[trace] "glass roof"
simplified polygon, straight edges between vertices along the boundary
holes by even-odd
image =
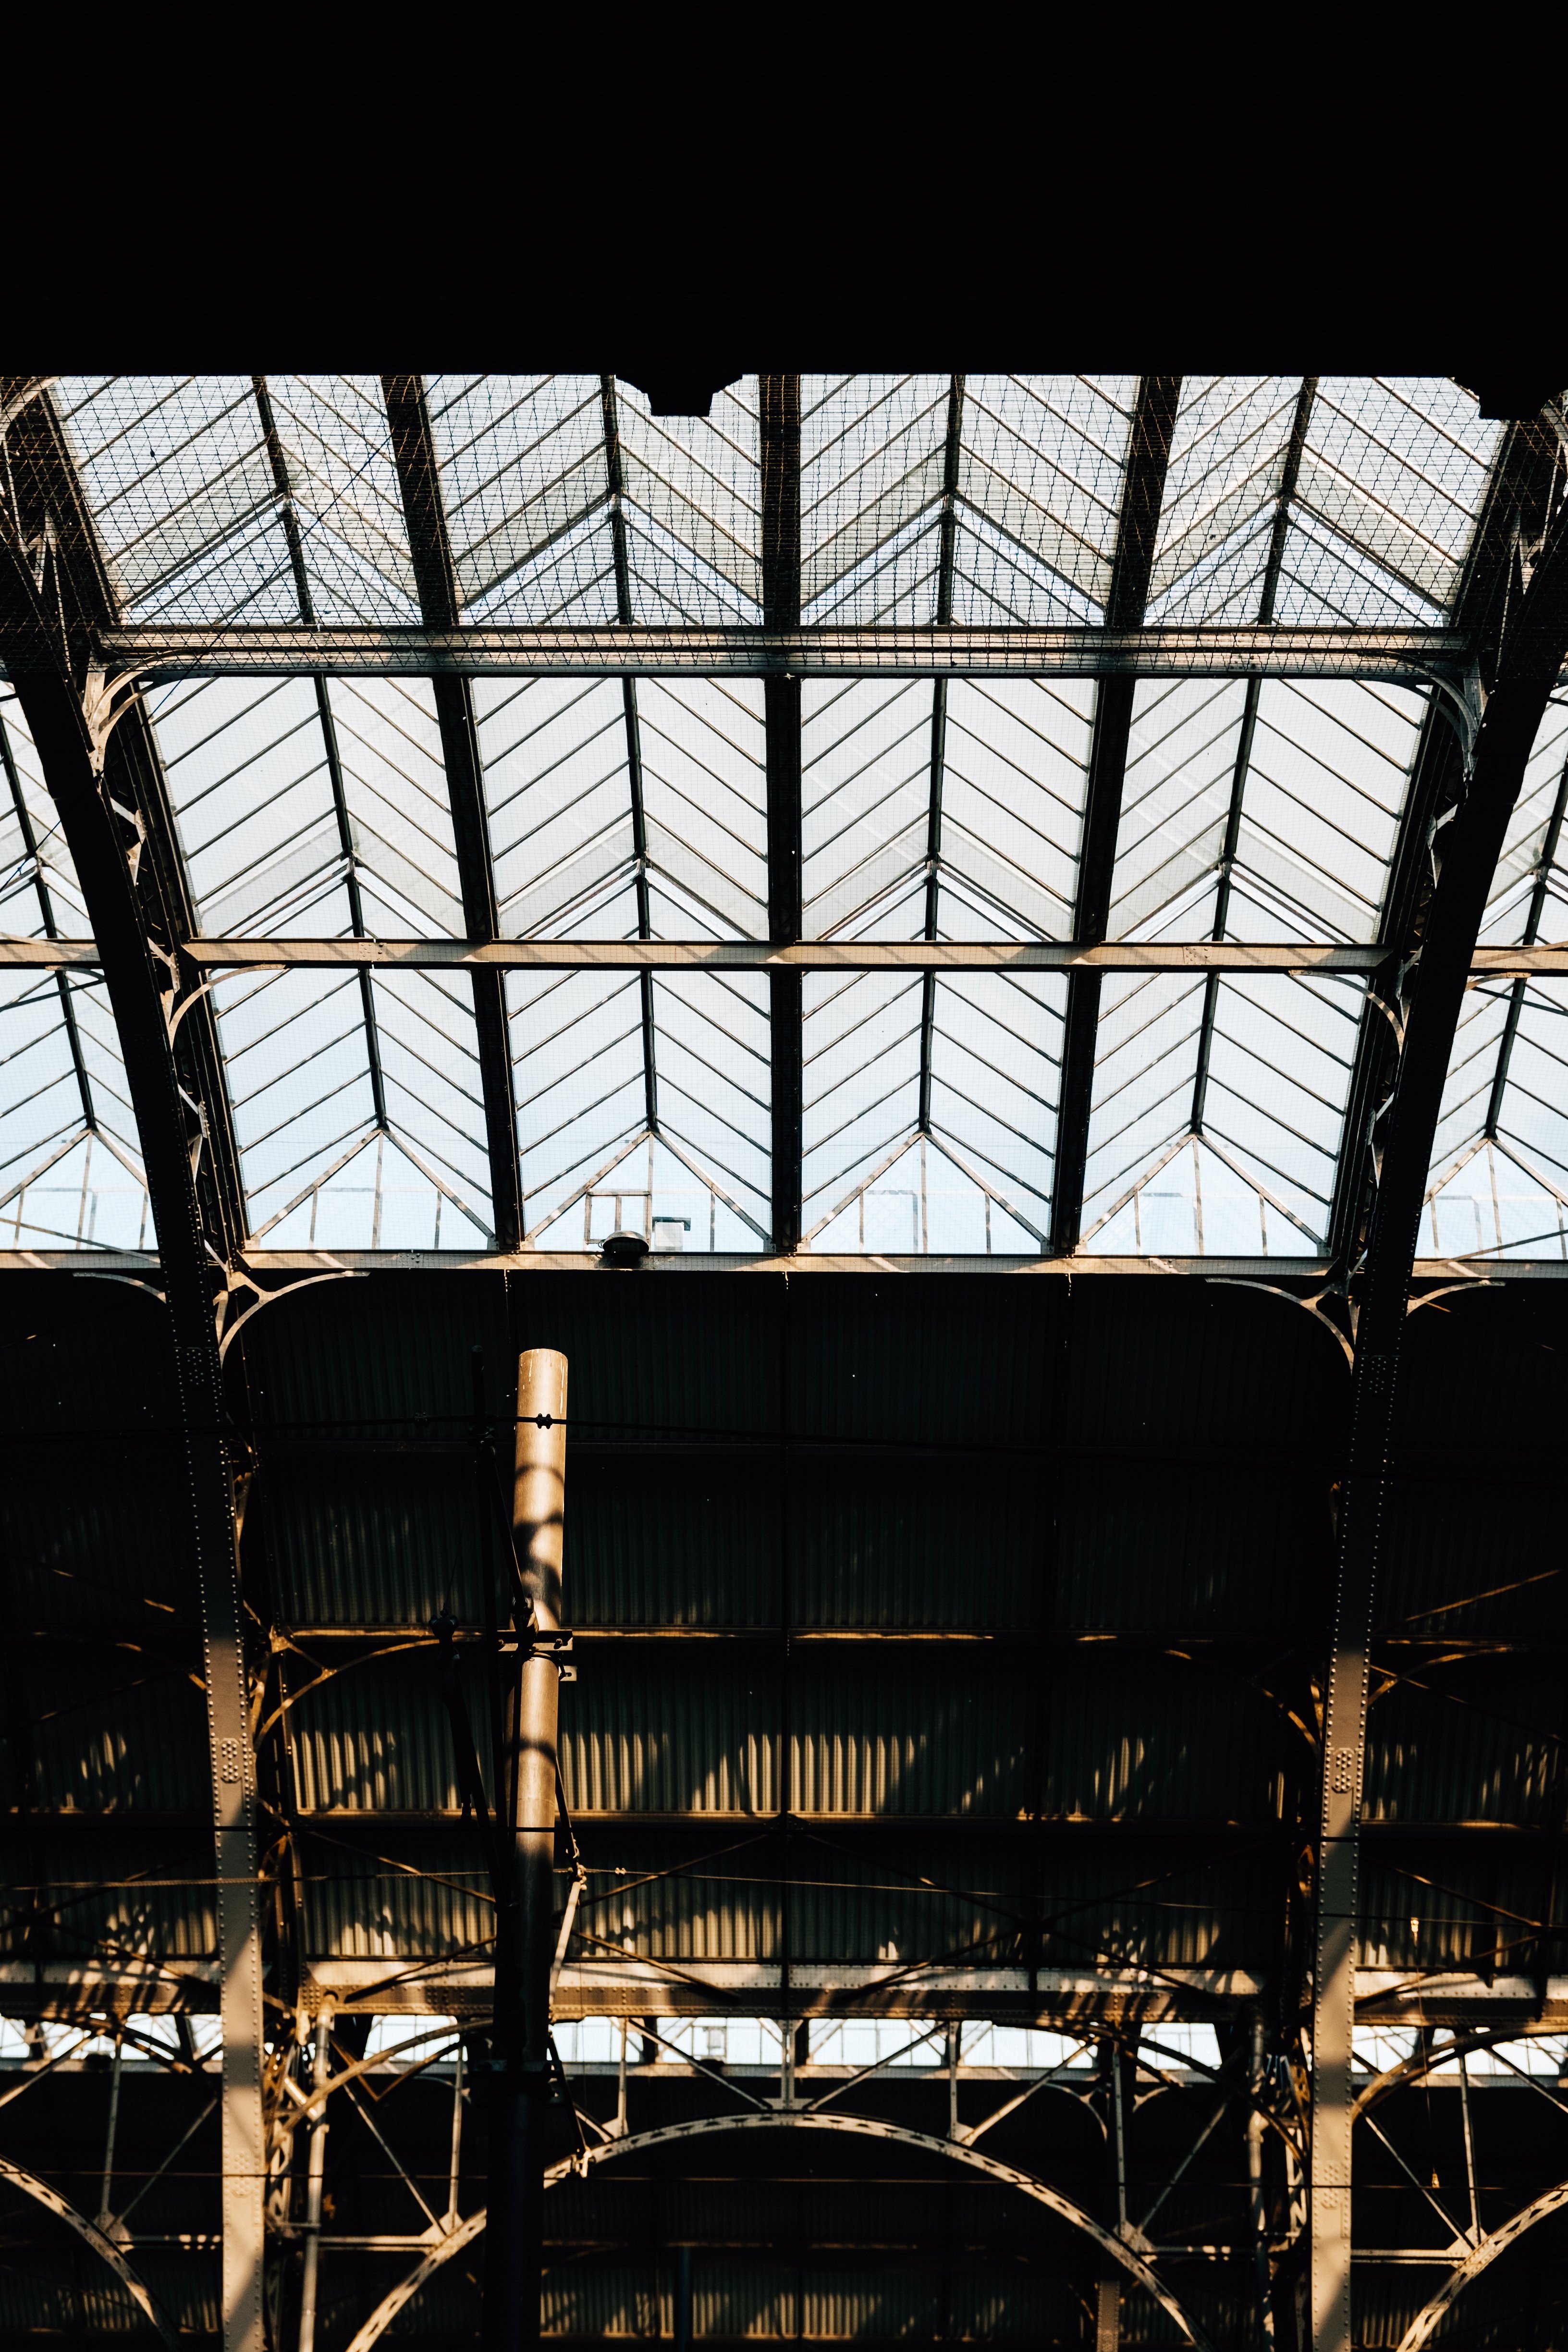
[[[1139,379],[916,374],[801,379],[801,612],[805,625],[1099,625],[1110,593]],[[416,572],[381,383],[372,377],[63,378],[54,394],[124,621],[417,626]],[[1447,381],[1198,377],[1182,383],[1152,544],[1148,623],[1438,625],[1452,616],[1502,431]],[[426,379],[431,454],[462,621],[757,626],[763,615],[760,381],[737,378],[703,418],[659,416],[625,379],[521,374]],[[1072,940],[1102,690],[1091,677],[807,678],[801,688],[802,939],[825,943]],[[768,752],[761,678],[479,675],[468,686],[499,937],[517,940],[757,941],[769,938]],[[1112,942],[1376,943],[1429,704],[1424,690],[1340,678],[1140,679],[1116,821],[1106,935]],[[145,697],[199,931],[209,939],[462,939],[467,900],[433,681],[334,675],[180,680]],[[810,971],[803,980],[803,1236],[816,1251],[1039,1252],[1051,1232],[1068,980],[1063,971]],[[1083,1246],[1099,1254],[1305,1255],[1324,1246],[1365,995],[1360,974],[1108,972],[1101,985],[1084,1181]],[[505,1019],[529,1244],[577,1249],[626,1222],[688,1250],[763,1248],[773,1222],[770,982],[763,971],[511,971]],[[214,997],[251,1235],[271,1246],[480,1248],[493,1227],[483,1072],[467,972],[253,971],[220,980]],[[10,971],[1,1114],[11,1246],[130,1245],[147,1231],[134,1124],[102,986],[88,972]],[[1568,1179],[1560,983],[1500,982],[1467,999],[1434,1166],[1433,1233],[1446,1253],[1514,1180],[1525,1223],[1556,1234]],[[1568,709],[1550,709],[1500,866],[1485,937],[1503,946],[1568,936],[1562,835]],[[5,701],[5,931],[84,938],[89,924],[15,698]],[[1498,1206],[1489,1245],[1535,1247]]]

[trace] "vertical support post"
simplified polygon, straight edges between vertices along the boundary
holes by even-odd
[[[123,2032],[116,2033],[112,2066],[104,2157],[97,2226],[108,2235],[113,2229],[111,2193],[123,2057]]]
[[[1458,2063],[1471,2242],[1479,2245],[1481,2234],[1479,2217],[1471,2110],[1466,2055],[1461,2050]]]
[[[464,2044],[460,2036],[457,2047],[454,2080],[447,2204],[446,2217],[446,2225],[448,2231],[456,2228],[458,2218],[463,2103]]]
[[[1095,2352],[1119,2352],[1121,2290],[1121,2274],[1119,2267],[1107,2262],[1099,2280],[1096,2321]]]
[[[962,2021],[953,2021],[948,2026],[946,2035],[946,2051],[948,2079],[948,2137],[950,2140],[957,2140],[959,2122],[958,2077],[962,2036]]]
[[[322,2213],[325,2155],[329,2112],[325,2102],[312,2120],[308,2154],[304,2250],[297,2352],[314,2352],[320,2265],[320,2242]],[[325,2091],[329,2080],[331,2033],[334,2004],[330,1997],[323,1999],[315,2019],[315,2046],[312,2089],[318,2096]]]
[[[539,2344],[542,2258],[544,2138],[549,2074],[549,1986],[553,1950],[553,1853],[555,1832],[559,1669],[544,1641],[561,1631],[567,1364],[553,1349],[533,1349],[520,1358],[512,1528],[523,1590],[514,1597],[517,1671],[507,1696],[504,1807],[502,1910],[498,1923],[493,2047],[495,2058],[484,2308],[486,2352],[512,2352]]]
[[[802,596],[800,377],[797,373],[760,376],[763,606],[767,628],[794,631],[800,624]],[[803,919],[802,851],[801,688],[799,677],[771,675],[764,681],[770,940],[781,946],[800,940]],[[802,1032],[803,977],[798,971],[771,972],[773,1247],[780,1254],[792,1254],[800,1241],[803,1130]]]
[[[1246,2143],[1249,2218],[1253,2243],[1259,2340],[1266,2348],[1275,2344],[1271,2273],[1268,2237],[1268,2210],[1264,2178],[1264,2119],[1258,2106],[1265,2083],[1264,2023],[1261,2011],[1254,2011],[1249,2021],[1248,2084],[1253,2103],[1247,2115]]]

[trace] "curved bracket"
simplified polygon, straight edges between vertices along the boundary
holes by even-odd
[[[546,2189],[590,2165],[690,2139],[735,2131],[822,2130],[890,2142],[956,2162],[1027,2197],[1093,2240],[1103,2254],[1121,2266],[1154,2298],[1195,2352],[1213,2352],[1207,2338],[1174,2294],[1163,2285],[1142,2255],[1056,2190],[1030,2175],[952,2141],[864,2116],[783,2111],[696,2119],[605,2143],[552,2167],[545,2174]],[[487,2218],[482,2210],[471,2215],[427,2253],[415,2270],[389,2292],[353,2337],[346,2352],[369,2352],[388,2326],[437,2269],[481,2233]]]
[[[1442,2286],[1417,2315],[1401,2340],[1397,2352],[1416,2352],[1429,2341],[1437,2326],[1465,2287],[1531,2227],[1568,2205],[1568,2181],[1563,2181],[1547,2190],[1475,2246],[1453,2270]]]
[[[99,2257],[108,2263],[164,2343],[174,2352],[176,2336],[160,2313],[143,2284],[113,2241],[68,2202],[46,2182],[8,2159],[0,2157],[0,2178],[66,2222]]]

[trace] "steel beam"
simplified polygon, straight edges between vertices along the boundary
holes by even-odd
[[[149,680],[236,675],[758,676],[847,677],[1015,676],[1351,677],[1421,686],[1435,674],[1463,677],[1473,651],[1465,633],[1454,628],[1094,626],[852,626],[605,625],[579,627],[478,624],[445,629],[378,626],[302,628],[272,625],[105,628],[95,638],[99,658],[109,673]]]
[[[1372,973],[1387,961],[1383,948],[1364,945],[1196,942],[806,941],[783,946],[763,941],[378,939],[200,939],[182,941],[181,956],[199,971],[387,966],[436,970],[487,967],[524,971],[796,970],[968,972],[1090,969],[1102,972],[1198,971]],[[1568,944],[1477,948],[1470,963],[1472,978],[1568,975]],[[58,971],[99,968],[101,953],[91,940],[0,940],[0,968]]]
[[[91,625],[108,593],[106,574],[47,399],[37,399],[10,428],[10,509],[0,542],[0,635],[90,914],[123,1055],[156,1226],[174,1358],[205,1652],[223,2023],[223,2214],[222,2321],[226,2352],[262,2352],[263,2190],[267,2166],[261,2096],[261,1967],[257,1897],[254,1761],[249,1730],[232,1476],[225,1434],[216,1328],[224,1296],[221,1275],[242,1235],[227,1229],[223,1187],[203,1189],[197,1172],[220,1118],[216,1097],[195,1139],[166,1013],[171,974],[150,948],[142,877],[152,774],[150,737],[138,740],[139,716],[126,716],[107,740],[89,658]],[[116,803],[142,814],[133,845]],[[43,550],[37,573],[28,551]]]
[[[459,635],[459,602],[422,376],[386,376],[382,381],[421,611],[426,630]],[[432,683],[452,817],[465,922],[475,939],[494,940],[498,919],[476,719],[469,678],[453,670],[435,670]],[[485,1111],[493,1223],[498,1248],[516,1248],[522,1234],[522,1198],[504,984],[500,973],[475,967],[472,981],[477,1047]]]
[[[783,643],[798,642],[802,574],[800,376],[796,374],[761,375],[762,572],[764,625]],[[801,682],[798,671],[774,668],[765,673],[764,696],[770,942],[777,949],[800,940],[803,917],[802,860]],[[772,1082],[772,1235],[773,1250],[791,1255],[799,1245],[802,1226],[803,1087],[803,987],[799,966],[770,965],[770,1021]]]
[[[1140,631],[1147,599],[1171,442],[1182,385],[1179,376],[1152,376],[1142,379],[1130,436],[1123,493],[1107,611],[1107,630],[1113,635]],[[1136,679],[1133,672],[1100,673],[1087,782],[1075,919],[1077,937],[1091,944],[1103,940],[1107,928]],[[1085,970],[1068,982],[1052,1183],[1052,1254],[1069,1255],[1079,1240],[1101,986],[1098,972]]]
[[[1289,519],[1319,379],[1309,375],[1303,379],[1283,460],[1259,604],[1259,622],[1264,625],[1273,625]],[[1255,676],[1247,682],[1233,772],[1231,793],[1220,861],[1212,933],[1215,941],[1223,941],[1228,920],[1233,873],[1239,845],[1240,824],[1252,755],[1260,696],[1260,680]],[[1212,974],[1205,986],[1190,1122],[1192,1134],[1203,1135],[1218,998],[1219,982]]]
[[[489,2352],[513,2352],[539,2342],[546,2105],[549,2086],[550,1982],[555,1945],[553,1890],[559,1666],[547,1643],[561,1632],[567,1365],[560,1352],[544,1349],[527,1351],[519,1362],[512,1545],[521,1571],[521,1590],[514,1589],[515,1675],[508,1696],[504,1763],[506,1788],[495,1793],[504,1822],[495,1970],[489,2180],[489,2203],[507,2226],[488,2240],[484,2292],[484,2340]]]
[[[1314,2091],[1311,2154],[1311,2352],[1349,2352],[1352,2105],[1351,2088],[1359,1827],[1369,1683],[1369,1644],[1393,1449],[1394,1396],[1425,1188],[1447,1070],[1489,887],[1543,710],[1568,646],[1568,499],[1557,502],[1526,585],[1515,598],[1497,656],[1492,688],[1475,738],[1463,801],[1437,840],[1440,860],[1410,989],[1357,1311],[1347,1467],[1340,1496],[1340,1557],[1325,1719],[1312,2043]]]
[[[1514,425],[1507,436],[1489,488],[1456,605],[1456,625],[1475,650],[1476,666],[1485,688],[1492,683],[1498,628],[1518,566],[1518,541],[1542,526],[1557,457],[1556,438],[1541,425]],[[1438,824],[1463,793],[1465,756],[1456,726],[1458,708],[1445,694],[1434,693],[1423,725],[1387,885],[1380,928],[1385,964],[1374,993],[1385,1004],[1399,995],[1404,961],[1417,947],[1433,880],[1433,849]],[[1378,1122],[1391,1093],[1395,1049],[1390,1024],[1379,1003],[1369,1001],[1363,1010],[1347,1101],[1328,1229],[1329,1255],[1342,1277],[1356,1265],[1366,1243],[1375,1188]]]
[[[935,618],[939,629],[952,626],[955,563],[957,510],[965,378],[960,373],[951,378],[943,458],[943,482],[939,534],[939,561]],[[939,938],[942,830],[945,762],[948,680],[940,677],[933,681],[929,776],[924,939],[929,944]],[[936,987],[934,972],[928,969],[923,981],[917,1122],[921,1137],[931,1134]]]
[[[548,2187],[607,2162],[733,2132],[825,2132],[861,2138],[942,2158],[1023,2195],[1090,2241],[1106,2262],[1128,2274],[1162,2309],[1194,2352],[1211,2352],[1209,2340],[1196,2319],[1158,2274],[1148,2258],[1060,2192],[1034,2176],[960,2143],[867,2116],[795,2110],[705,2116],[600,2143],[551,2168],[545,2182]],[[456,2231],[431,2248],[415,2270],[391,2288],[351,2339],[346,2352],[368,2352],[397,2315],[441,2266],[488,2231],[486,2210],[468,2215]]]
[[[628,676],[621,680],[638,940],[648,941],[652,936],[641,737],[636,679]],[[628,627],[634,620],[628,542],[624,509],[625,482],[614,375],[601,376],[601,395],[609,495],[609,512],[618,624]],[[643,1056],[645,1124],[650,1135],[658,1135],[657,1031],[651,970],[644,967],[638,975]]]

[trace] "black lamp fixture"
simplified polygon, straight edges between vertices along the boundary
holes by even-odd
[[[602,1263],[616,1267],[632,1268],[638,1265],[649,1255],[649,1244],[642,1234],[634,1231],[616,1231],[606,1238],[602,1246]]]

